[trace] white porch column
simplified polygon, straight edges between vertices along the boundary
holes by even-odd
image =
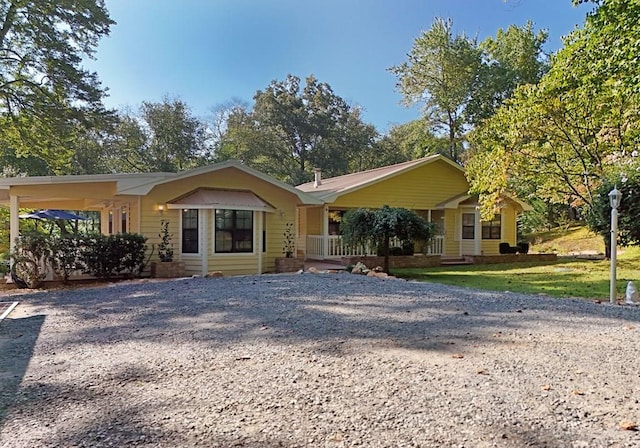
[[[15,241],[19,236],[19,197],[14,195],[10,195],[10,253],[12,254],[15,249]]]
[[[201,272],[203,277],[209,272],[208,265],[208,261],[209,251],[212,250],[209,246],[209,237],[208,239],[209,230],[207,225],[208,223],[208,217],[210,213],[213,213],[213,210],[205,209],[199,209],[200,221],[200,225],[202,230],[200,231],[201,241]]]
[[[262,249],[263,245],[263,226],[264,212],[254,211],[254,222],[257,222],[255,227],[257,232],[257,242],[256,246],[257,260],[257,274],[263,274],[263,253]]]
[[[329,209],[326,205],[324,208],[323,206],[322,221],[323,247],[323,258],[327,258],[329,254],[329,230],[328,225],[329,213]]]
[[[479,207],[475,207],[475,214],[474,237],[474,255],[482,255],[482,228],[480,212]]]

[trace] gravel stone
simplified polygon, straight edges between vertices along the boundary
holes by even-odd
[[[640,350],[640,307],[599,304],[583,299],[554,299],[538,295],[502,293],[354,275],[302,274],[179,279],[168,281],[141,280],[81,289],[44,291],[20,295],[20,305],[0,325],[0,447],[6,448],[69,447],[467,447],[640,447],[640,432],[621,429],[621,422],[640,422],[638,354]]]

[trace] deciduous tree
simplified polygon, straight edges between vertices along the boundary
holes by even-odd
[[[394,208],[386,205],[379,209],[359,209],[349,210],[341,219],[340,230],[342,237],[347,244],[355,246],[369,246],[373,245],[382,250],[384,258],[384,271],[389,273],[389,255],[391,238],[396,237],[402,242],[427,242],[435,235],[435,227],[412,211],[404,208]]]
[[[91,57],[100,38],[108,34],[110,27],[114,22],[110,19],[103,0],[1,0],[0,5],[0,119],[2,123],[0,134],[0,145],[17,157],[35,157],[46,162],[52,172],[68,172],[73,155],[71,144],[79,132],[92,127],[109,114],[101,104],[104,93],[96,74],[85,70],[81,64],[83,57]]]
[[[623,156],[636,150],[639,133],[640,111],[638,50],[640,46],[640,26],[636,18],[640,11],[640,1],[605,0],[588,16],[584,28],[575,31],[566,39],[564,47],[553,57],[551,68],[538,84],[519,87],[513,97],[475,131],[473,155],[467,167],[472,192],[480,194],[485,218],[491,214],[497,199],[502,192],[528,192],[553,203],[563,203],[582,208],[588,213],[594,199],[594,191],[606,177],[617,171],[616,154]]]
[[[113,141],[107,145],[112,148],[110,155],[111,164],[116,171],[133,171],[146,172],[157,171],[176,172],[206,164],[210,159],[208,138],[204,122],[194,116],[187,104],[180,100],[165,97],[160,103],[143,102],[137,114],[126,113],[121,116]]]
[[[448,138],[448,157],[459,162],[463,151],[463,139],[467,123],[465,115],[481,65],[481,52],[475,39],[471,39],[464,34],[454,35],[452,20],[436,18],[431,28],[416,39],[406,62],[389,69],[399,78],[398,87],[403,96],[405,105],[423,104],[425,118],[434,132],[443,132]]]
[[[374,158],[372,150],[377,133],[374,127],[363,122],[359,108],[347,104],[342,98],[335,94],[328,84],[319,82],[315,77],[309,76],[302,85],[300,78],[289,74],[284,81],[272,81],[266,89],[258,91],[254,97],[255,103],[251,111],[242,108],[232,111],[226,123],[226,130],[215,156],[217,161],[232,158],[239,159],[253,167],[289,183],[298,184],[311,180],[313,168],[320,168],[328,177],[349,172],[363,154]]]

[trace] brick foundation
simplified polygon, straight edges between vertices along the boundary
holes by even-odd
[[[495,264],[506,263],[529,262],[551,262],[557,260],[557,254],[502,254],[498,255],[465,255],[464,259],[474,264]]]
[[[184,262],[171,261],[173,262],[151,262],[151,277],[156,278],[177,278],[186,276],[185,264]]]
[[[390,255],[389,260],[390,269],[397,268],[415,268],[439,266],[441,262],[441,255],[429,255],[417,254],[415,255],[391,256]],[[364,256],[360,257],[343,257],[340,262],[344,265],[353,265],[359,262],[364,263],[367,267],[372,268],[378,266],[383,266],[384,262],[384,257],[378,256]]]
[[[304,268],[304,258],[293,258],[295,257],[288,258],[284,257],[280,257],[275,259],[276,269],[276,273],[296,272]]]

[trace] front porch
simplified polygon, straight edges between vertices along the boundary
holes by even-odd
[[[306,240],[306,258],[316,260],[330,260],[334,259],[338,260],[344,257],[371,256],[377,255],[375,247],[353,247],[346,245],[340,235],[307,235]],[[444,235],[437,235],[419,252],[429,255],[443,255],[444,251]],[[392,240],[391,247],[400,246],[400,241],[396,240]]]

